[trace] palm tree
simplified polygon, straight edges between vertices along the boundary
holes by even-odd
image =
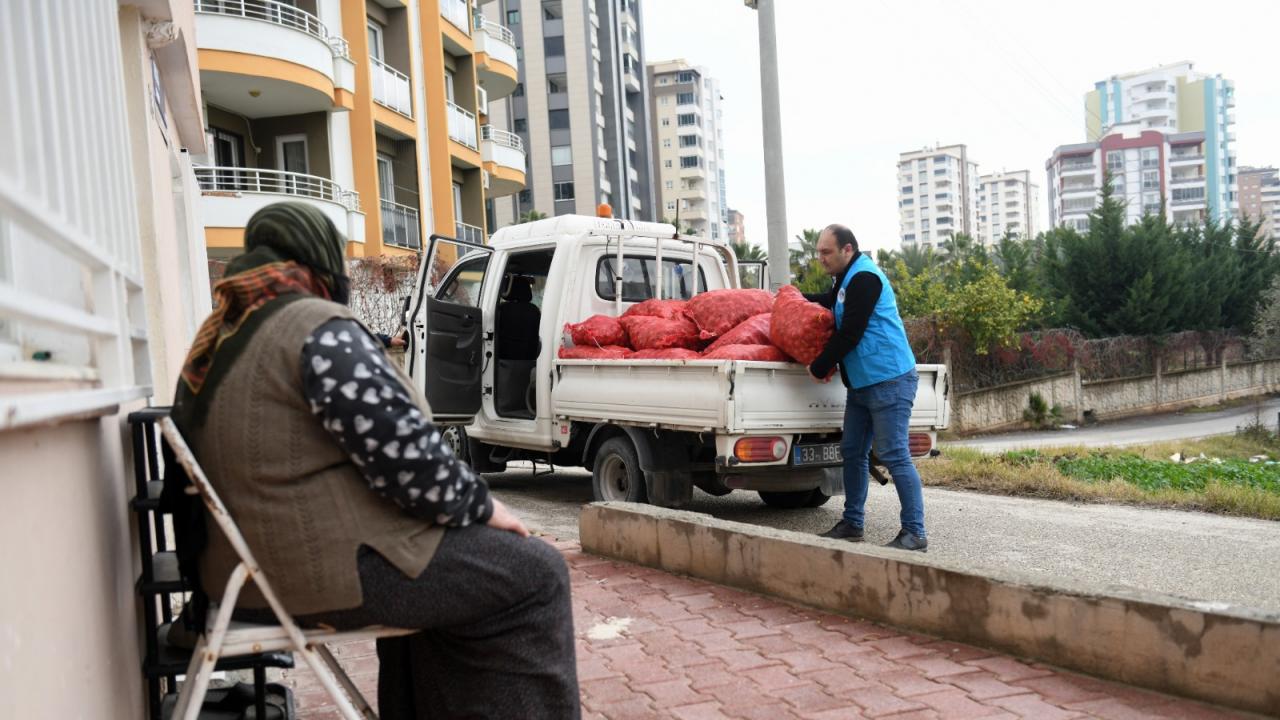
[[[547,218],[548,215],[537,210],[532,209],[520,215],[517,224],[521,224],[535,221]]]
[[[938,265],[940,260],[939,256],[933,252],[932,248],[924,248],[916,244],[905,245],[898,255],[903,261],[910,276],[915,277]]]
[[[762,261],[766,259],[765,254],[758,246],[745,242],[732,243],[731,246],[737,259],[741,261]]]
[[[799,250],[792,250],[790,261],[793,266],[806,267],[813,261],[817,259],[817,247],[820,231],[816,229],[804,229],[801,235],[794,236],[801,246]]]

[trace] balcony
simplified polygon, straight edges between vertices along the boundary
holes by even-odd
[[[461,222],[455,222],[456,240],[460,240],[477,244],[483,244],[485,240],[483,228]]]
[[[412,102],[409,76],[393,68],[376,58],[371,58],[372,92],[374,101],[408,118],[412,118]]]
[[[1171,153],[1170,160],[1171,165],[1191,163],[1202,163],[1206,157],[1201,153]]]
[[[355,64],[351,61],[346,40],[329,30],[315,15],[291,6],[269,0],[194,0],[202,94],[206,100],[247,117],[255,117],[328,111],[341,103],[335,90],[355,91]],[[246,55],[254,61],[245,63]]]
[[[1065,162],[1060,164],[1059,171],[1060,175],[1088,173],[1094,173],[1096,168],[1092,162],[1083,163],[1075,162],[1069,163]]]
[[[202,166],[194,169],[197,182],[202,191],[201,216],[206,227],[229,228],[244,228],[252,215],[264,206],[284,200],[297,200],[317,207],[333,221],[336,227],[354,241],[362,241],[365,234],[358,193],[343,188],[328,178],[291,172],[240,167]]]
[[[478,150],[476,117],[473,113],[451,102],[447,102],[448,122],[448,132],[451,139],[473,150]]]
[[[417,209],[409,206],[401,205],[382,198],[381,203],[382,237],[384,245],[414,250],[421,250],[419,215]]]
[[[1092,183],[1084,184],[1069,184],[1063,185],[1061,192],[1063,196],[1070,195],[1089,194],[1091,195],[1097,193],[1097,187]]]
[[[474,29],[473,37],[475,45],[477,79],[480,85],[485,88],[491,101],[509,96],[515,89],[518,79],[518,56],[515,37],[511,30],[476,13],[474,17]]]
[[[525,170],[526,166],[526,156],[520,136],[485,124],[481,129],[481,154],[485,170],[489,173],[490,179],[488,197],[508,196],[524,189],[526,182]]]
[[[440,0],[440,9],[442,17],[459,30],[465,34],[470,35],[470,11],[466,0]]]
[[[1180,185],[1201,184],[1206,181],[1206,176],[1202,175],[1186,175],[1184,176],[1172,176],[1170,183],[1172,185]]]

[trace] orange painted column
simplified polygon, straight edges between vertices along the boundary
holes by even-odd
[[[383,253],[380,200],[377,172],[375,127],[370,72],[371,68],[368,41],[366,0],[343,0],[342,5],[342,22],[351,57],[356,65],[356,88],[350,123],[353,172],[362,210],[365,214],[365,241],[363,256],[376,256]]]

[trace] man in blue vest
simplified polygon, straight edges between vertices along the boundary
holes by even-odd
[[[859,542],[863,540],[866,499],[869,485],[869,456],[874,441],[877,456],[891,473],[901,505],[901,531],[886,547],[923,551],[927,548],[921,480],[910,456],[908,427],[918,382],[915,359],[898,312],[895,295],[888,280],[867,254],[860,253],[854,233],[845,226],[834,224],[822,230],[817,247],[819,264],[835,279],[830,292],[805,297],[833,310],[837,329],[819,357],[808,368],[814,379],[825,383],[838,365],[843,383],[848,388],[842,441],[845,507],[841,521],[821,536]]]

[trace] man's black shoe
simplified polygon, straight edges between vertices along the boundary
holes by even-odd
[[[821,537],[846,540],[852,542],[861,542],[863,539],[863,529],[855,526],[841,519],[831,530],[820,534]]]
[[[927,552],[927,547],[928,543],[926,538],[919,537],[905,530],[901,530],[895,539],[884,546],[885,547],[916,551]]]

